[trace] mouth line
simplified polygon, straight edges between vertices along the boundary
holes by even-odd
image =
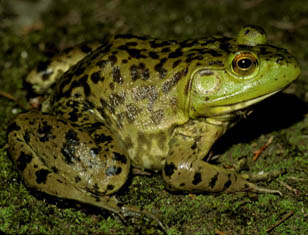
[[[221,105],[211,108],[218,111],[219,115],[224,114],[230,113],[246,108],[263,100],[277,93],[283,89],[279,89],[279,90],[269,93],[265,95],[260,96],[252,99],[241,102],[231,104],[227,105]],[[220,111],[222,112],[219,112]]]

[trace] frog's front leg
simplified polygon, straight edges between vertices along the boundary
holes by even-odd
[[[274,193],[280,194],[279,191],[261,188],[241,177],[241,175],[232,170],[225,169],[208,163],[204,159],[214,142],[224,133],[228,126],[214,124],[204,121],[199,121],[195,120],[188,123],[175,131],[173,138],[170,143],[170,150],[163,171],[163,176],[168,188],[173,191],[183,190],[181,191],[204,192],[220,192],[224,191],[229,192],[242,191],[246,191]]]
[[[127,211],[127,207],[123,207],[115,198],[108,196],[118,190],[125,182],[130,169],[130,161],[117,147],[113,140],[113,136],[110,133],[103,125],[96,125],[96,129],[93,133],[93,138],[84,130],[79,127],[74,126],[68,121],[52,116],[35,112],[20,114],[10,125],[8,131],[8,140],[10,148],[10,154],[23,178],[26,184],[30,187],[49,194],[62,198],[72,199],[85,203],[94,205],[111,211],[120,215]]]

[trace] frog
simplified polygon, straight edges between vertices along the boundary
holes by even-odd
[[[279,191],[260,187],[236,171],[215,165],[207,161],[207,157],[214,143],[230,128],[242,118],[248,115],[254,105],[282,90],[300,75],[300,66],[294,57],[285,49],[268,44],[265,32],[261,27],[253,25],[245,25],[235,38],[218,35],[197,39],[175,40],[162,40],[128,34],[120,34],[97,43],[86,44],[66,50],[58,56],[40,64],[25,78],[34,92],[45,97],[40,110],[31,110],[18,114],[10,124],[8,130],[9,153],[25,183],[29,187],[54,196],[100,207],[123,217],[131,213],[145,213],[135,207],[121,203],[115,196],[130,176],[132,168],[161,172],[166,188],[171,191],[198,193],[237,192],[279,193]]]

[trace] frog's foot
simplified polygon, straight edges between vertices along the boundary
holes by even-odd
[[[263,171],[256,174],[250,174],[242,173],[241,176],[243,178],[250,181],[251,182],[269,181],[270,181],[286,173],[287,172],[286,169],[281,169],[283,170],[276,170],[269,172],[263,172]]]
[[[260,187],[254,184],[247,181],[248,182],[247,185],[247,191],[253,192],[256,193],[263,193],[276,194],[280,196],[282,196],[282,193],[278,190],[274,190],[266,188]]]
[[[145,217],[152,220],[156,222],[163,231],[167,234],[167,229],[165,225],[153,214],[147,211],[138,209],[138,208],[126,205],[125,205],[121,207],[121,212],[124,216],[125,217],[129,216],[140,217]]]
[[[254,182],[254,183],[262,181],[270,181],[286,173],[286,169],[282,169],[284,170],[277,170],[269,172],[260,172],[255,174],[251,174],[243,173],[239,174],[242,178],[246,180],[250,183],[249,185],[251,189],[251,191],[263,193],[272,193],[282,195],[279,191],[263,188],[257,186],[249,182]],[[232,166],[232,170],[233,170],[238,173],[239,173],[243,170],[247,170],[248,168],[247,159],[246,157],[239,160],[234,164]]]
[[[249,191],[255,192],[258,193],[268,193],[277,194],[281,196],[282,196],[282,193],[280,191],[276,190],[269,189],[261,187],[258,186],[250,182],[268,181],[272,181],[271,180],[276,178],[285,173],[286,173],[286,170],[284,169],[282,170],[277,170],[265,173],[263,172],[261,172],[257,174],[240,174],[240,175],[243,179],[248,180],[250,181],[246,181],[250,183],[248,185],[249,187]]]

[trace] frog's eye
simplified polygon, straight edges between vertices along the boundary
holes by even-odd
[[[241,76],[246,76],[252,74],[255,70],[257,66],[257,58],[252,54],[248,52],[244,52],[237,54],[234,58],[232,62],[232,69],[235,74]]]

